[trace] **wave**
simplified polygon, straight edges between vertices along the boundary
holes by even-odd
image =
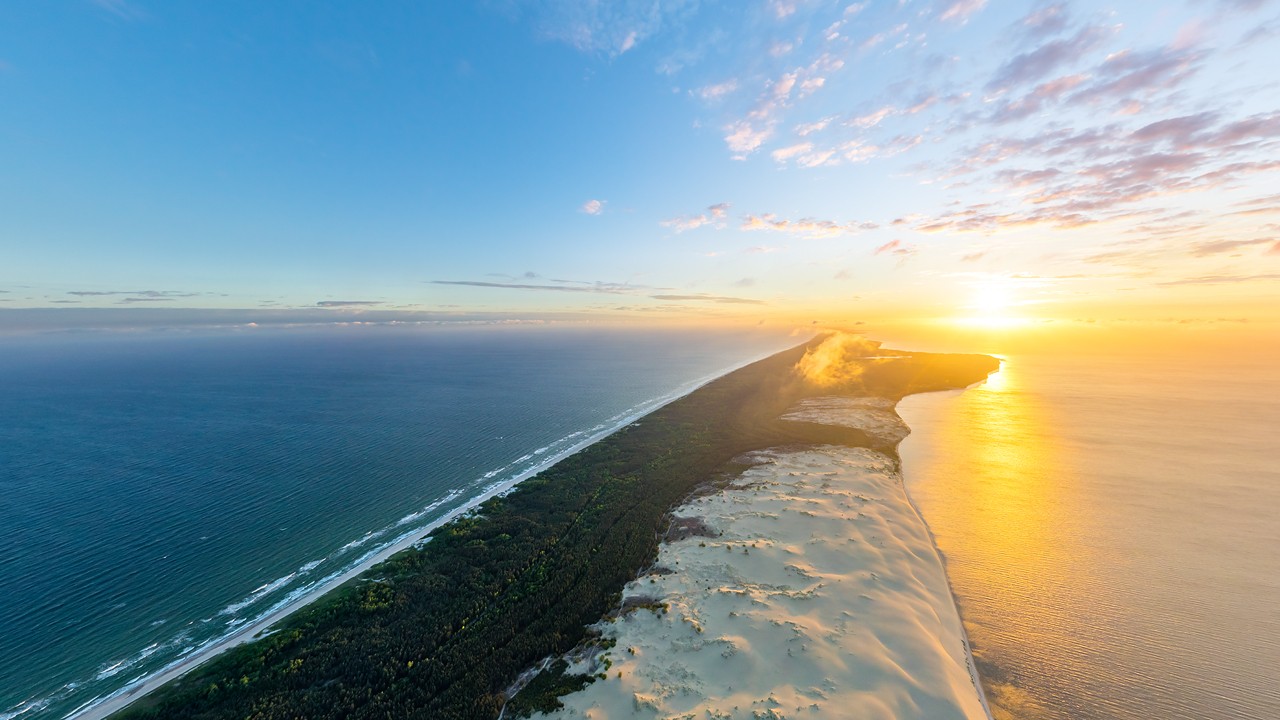
[[[27,720],[55,703],[68,700],[78,689],[98,693],[62,717],[72,719],[138,688],[194,658],[226,643],[247,627],[251,628],[315,594],[326,591],[394,547],[420,547],[428,541],[427,532],[475,509],[486,500],[512,491],[520,482],[634,422],[650,412],[693,391],[712,380],[773,353],[768,353],[683,385],[669,393],[641,402],[587,429],[577,430],[480,476],[389,525],[348,542],[326,556],[306,562],[292,572],[258,586],[244,598],[227,605],[212,617],[188,625],[202,630],[194,645],[191,628],[162,643],[153,643],[130,658],[105,665],[90,679],[68,684],[45,697],[29,699],[0,713],[0,720]],[[148,662],[160,663],[119,687],[109,687],[110,680],[126,670]],[[436,512],[461,498],[469,489],[473,496],[441,514]],[[243,616],[240,611],[260,605],[261,609]],[[312,577],[322,568],[327,570],[321,577]],[[364,550],[354,557],[349,557],[357,550]]]

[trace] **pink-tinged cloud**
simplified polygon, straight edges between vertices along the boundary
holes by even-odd
[[[1134,96],[1149,96],[1158,91],[1172,89],[1182,84],[1199,70],[1205,56],[1202,52],[1193,49],[1165,48],[1156,50],[1139,52],[1125,51],[1111,55],[1091,73],[1097,80],[1068,98],[1068,102],[1092,104],[1107,100],[1130,102]]]
[[[724,221],[727,217],[728,211],[732,206],[729,202],[713,204],[707,208],[705,212],[694,215],[682,216],[661,221],[660,226],[671,228],[678,234],[712,224],[718,229],[724,227]]]
[[[739,84],[736,79],[731,79],[717,84],[704,86],[693,91],[693,94],[705,101],[716,101],[738,90]]]
[[[881,123],[883,120],[897,112],[897,108],[893,106],[885,106],[870,113],[855,117],[850,120],[848,124],[864,129],[869,129]]]
[[[910,256],[916,253],[918,249],[915,245],[908,244],[899,239],[895,239],[879,246],[873,251],[873,255],[888,255],[902,257]]]
[[[595,199],[590,199],[582,204],[579,209],[582,213],[590,215],[598,215],[603,214],[606,201]]]
[[[970,17],[983,9],[987,4],[986,0],[954,0],[944,9],[940,15],[940,20],[950,22],[966,22]]]
[[[726,128],[727,134],[724,139],[729,148],[735,155],[735,159],[743,159],[760,148],[773,134],[772,126],[758,127],[746,121],[737,121]]]
[[[812,134],[820,132],[825,129],[835,118],[833,117],[827,117],[814,122],[799,125],[794,128],[794,133],[800,137],[805,137]]]
[[[1261,281],[1269,281],[1280,280],[1280,274],[1271,273],[1243,275],[1214,275],[1194,277],[1157,283],[1158,285],[1167,286],[1190,285],[1231,284]]]
[[[803,218],[797,220],[779,219],[773,212],[760,215],[748,215],[739,228],[744,231],[767,231],[783,233],[811,238],[826,238],[844,235],[852,235],[864,231],[876,229],[878,225],[871,222],[858,222],[838,223],[834,221]]]
[[[812,151],[814,147],[812,143],[806,142],[774,150],[771,155],[775,161],[784,162],[792,159],[799,155]]]
[[[1184,149],[1194,146],[1194,137],[1216,124],[1219,114],[1214,112],[1204,112],[1196,114],[1166,119],[1151,123],[1133,132],[1131,138],[1140,142],[1168,142],[1176,148]]]
[[[1092,25],[1083,28],[1071,37],[1048,42],[1028,52],[1016,55],[1001,66],[987,86],[988,90],[994,92],[1006,91],[1017,86],[1041,80],[1068,63],[1077,61],[1102,44],[1113,33],[1110,29]]]
[[[1068,27],[1069,16],[1064,3],[1056,3],[1036,9],[1023,18],[1020,24],[1024,27],[1027,34],[1032,37],[1042,37],[1059,33]]]
[[[1030,92],[1023,96],[1003,103],[992,114],[990,119],[997,124],[1020,120],[1035,114],[1055,104],[1067,93],[1087,81],[1090,77],[1085,74],[1074,74],[1060,77],[1038,85]]]
[[[1233,253],[1250,248],[1266,245],[1270,247],[1267,251],[1268,255],[1275,250],[1276,240],[1268,237],[1245,240],[1220,240],[1204,242],[1193,244],[1189,250],[1190,254],[1197,257],[1203,257],[1216,254]]]

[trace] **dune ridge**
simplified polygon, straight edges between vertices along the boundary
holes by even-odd
[[[801,449],[777,449],[751,454],[753,464],[721,492],[695,498],[673,512],[691,532],[679,532],[661,545],[655,569],[626,586],[621,614],[598,626],[609,650],[575,660],[572,671],[605,675],[605,679],[560,699],[565,705],[550,718],[884,718],[989,718],[942,563],[926,526],[906,496],[897,460],[875,450],[827,445]],[[906,429],[888,402],[830,397],[806,401],[783,415],[785,419],[860,427],[897,441]]]

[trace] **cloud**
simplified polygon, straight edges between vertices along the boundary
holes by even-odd
[[[918,250],[917,246],[905,243],[899,239],[894,239],[875,248],[872,255],[887,255],[903,257],[914,255]]]
[[[897,112],[897,108],[891,105],[887,105],[867,114],[855,117],[850,120],[847,124],[864,129],[869,129],[878,125],[885,119]]]
[[[1167,142],[1177,148],[1182,149],[1194,146],[1194,137],[1214,125],[1219,116],[1217,112],[1203,112],[1198,114],[1169,118],[1151,123],[1133,132],[1130,137],[1141,142]]]
[[[1050,41],[1031,51],[1016,55],[1001,66],[987,86],[989,92],[1004,92],[1016,86],[1036,81],[1046,77],[1065,64],[1078,60],[1097,47],[1111,35],[1111,30],[1094,25],[1085,27],[1069,38]]]
[[[119,18],[130,22],[134,22],[144,20],[149,17],[148,13],[129,0],[89,0],[92,4],[107,12]]]
[[[982,10],[986,5],[986,0],[953,0],[942,12],[939,17],[941,21],[965,23],[973,15]]]
[[[1036,9],[1023,18],[1020,22],[1028,37],[1035,38],[1058,34],[1067,28],[1069,19],[1065,3],[1056,3]]]
[[[110,290],[106,291],[70,291],[66,294],[81,297],[120,297],[117,304],[126,304],[164,302],[171,302],[176,300],[204,296],[211,293],[188,292],[169,290],[151,290],[129,291]]]
[[[726,135],[724,139],[729,148],[734,154],[734,159],[744,159],[763,145],[773,134],[773,125],[767,123],[762,126],[745,121],[736,121],[725,128]]]
[[[803,137],[820,132],[826,128],[835,118],[833,115],[814,122],[798,125],[794,128],[794,132],[798,137]]]
[[[976,174],[975,183],[990,179],[994,184],[987,198],[920,221],[914,228],[924,232],[985,232],[1037,225],[1071,228],[1133,216],[1140,212],[1161,212],[1155,205],[1161,198],[1241,183],[1248,176],[1280,170],[1280,160],[1274,159],[1280,147],[1280,113],[1266,113],[1240,118],[1226,118],[1218,111],[1178,115],[1149,122],[1132,129],[1117,121],[1074,130],[1061,125],[1028,137],[996,136],[966,150],[944,177]]]
[[[638,39],[638,32],[634,30],[627,34],[618,50],[618,55],[625,53],[634,48]]]
[[[716,101],[736,91],[739,85],[737,79],[732,79],[716,84],[703,86],[691,92],[698,97],[705,101]]]
[[[1106,100],[1131,102],[1134,95],[1149,95],[1157,91],[1173,88],[1183,83],[1201,67],[1205,54],[1192,48],[1177,48],[1169,47],[1147,51],[1124,51],[1110,55],[1090,73],[1097,81],[1068,98],[1069,103],[1096,103]]]
[[[1272,245],[1268,253],[1274,251],[1277,244],[1275,239],[1270,237],[1245,240],[1221,240],[1202,242],[1192,245],[1189,251],[1193,256],[1202,257],[1216,254],[1233,252],[1247,248],[1262,245]]]
[[[589,199],[580,206],[579,211],[585,214],[596,216],[595,215],[603,214],[606,201],[597,199]]]
[[[997,110],[991,114],[990,119],[997,123],[1009,122],[1024,119],[1059,101],[1064,95],[1086,82],[1090,77],[1086,74],[1073,74],[1059,77],[1036,86],[1033,90],[1021,97],[1009,100],[999,105]]]
[[[70,291],[66,294],[84,297],[103,296],[115,296],[124,295],[155,298],[181,298],[194,297],[200,295],[200,293],[187,292],[168,290],[162,291],[153,290],[131,291],[121,291],[114,290],[110,291]]]
[[[851,235],[878,228],[877,224],[870,222],[856,222],[838,223],[834,221],[803,218],[797,220],[779,219],[773,212],[760,215],[747,215],[739,229],[746,231],[767,231],[784,233],[812,238],[826,238],[844,235]]]
[[[831,52],[823,51],[807,65],[790,68],[765,81],[754,107],[741,117],[723,126],[724,140],[736,159],[742,160],[758,150],[772,138],[781,116],[797,101],[807,97],[825,86],[829,75],[842,69],[845,63],[844,59]]]
[[[1280,274],[1274,273],[1266,274],[1242,275],[1214,275],[1194,277],[1171,281],[1160,282],[1156,284],[1163,286],[1196,285],[1223,284],[1231,284],[1251,282],[1263,280],[1280,280]]]
[[[658,223],[662,226],[671,228],[677,233],[693,230],[706,225],[714,225],[718,228],[724,228],[723,222],[727,217],[728,210],[732,207],[730,203],[724,202],[709,206],[704,213],[694,215],[682,216],[664,220]]]
[[[703,301],[724,304],[741,304],[762,305],[766,304],[764,301],[746,298],[700,294],[664,294],[649,296],[654,299],[666,301]]]
[[[674,23],[696,4],[695,0],[612,0],[608,2],[578,2],[574,0],[514,0],[506,7],[515,17],[529,22],[536,33],[547,39],[567,44],[585,53],[600,53],[615,57],[628,52]]]
[[[336,300],[334,301],[318,301],[315,305],[318,307],[330,308],[351,307],[376,306],[386,304],[381,301],[345,300]]]
[[[559,284],[500,283],[496,282],[456,280],[432,280],[430,284],[463,286],[504,289],[581,293],[608,294],[616,295],[621,294],[633,294],[641,288],[632,285],[600,282],[588,283],[580,281],[551,281]]]

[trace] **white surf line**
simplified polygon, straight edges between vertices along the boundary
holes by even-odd
[[[209,643],[187,656],[100,699],[96,699],[64,716],[64,720],[101,720],[122,709],[163,685],[178,678],[227,650],[255,639],[256,635],[270,629],[274,624],[393,555],[416,544],[433,530],[472,510],[491,498],[512,489],[519,483],[657,410],[690,394],[708,384],[735,371],[788,349],[784,348],[764,353],[693,382],[675,392],[651,401],[652,406],[627,415],[616,423],[549,457],[513,478],[489,487],[481,494],[424,527],[406,532],[384,547],[367,555],[357,564],[324,582],[311,591]]]

